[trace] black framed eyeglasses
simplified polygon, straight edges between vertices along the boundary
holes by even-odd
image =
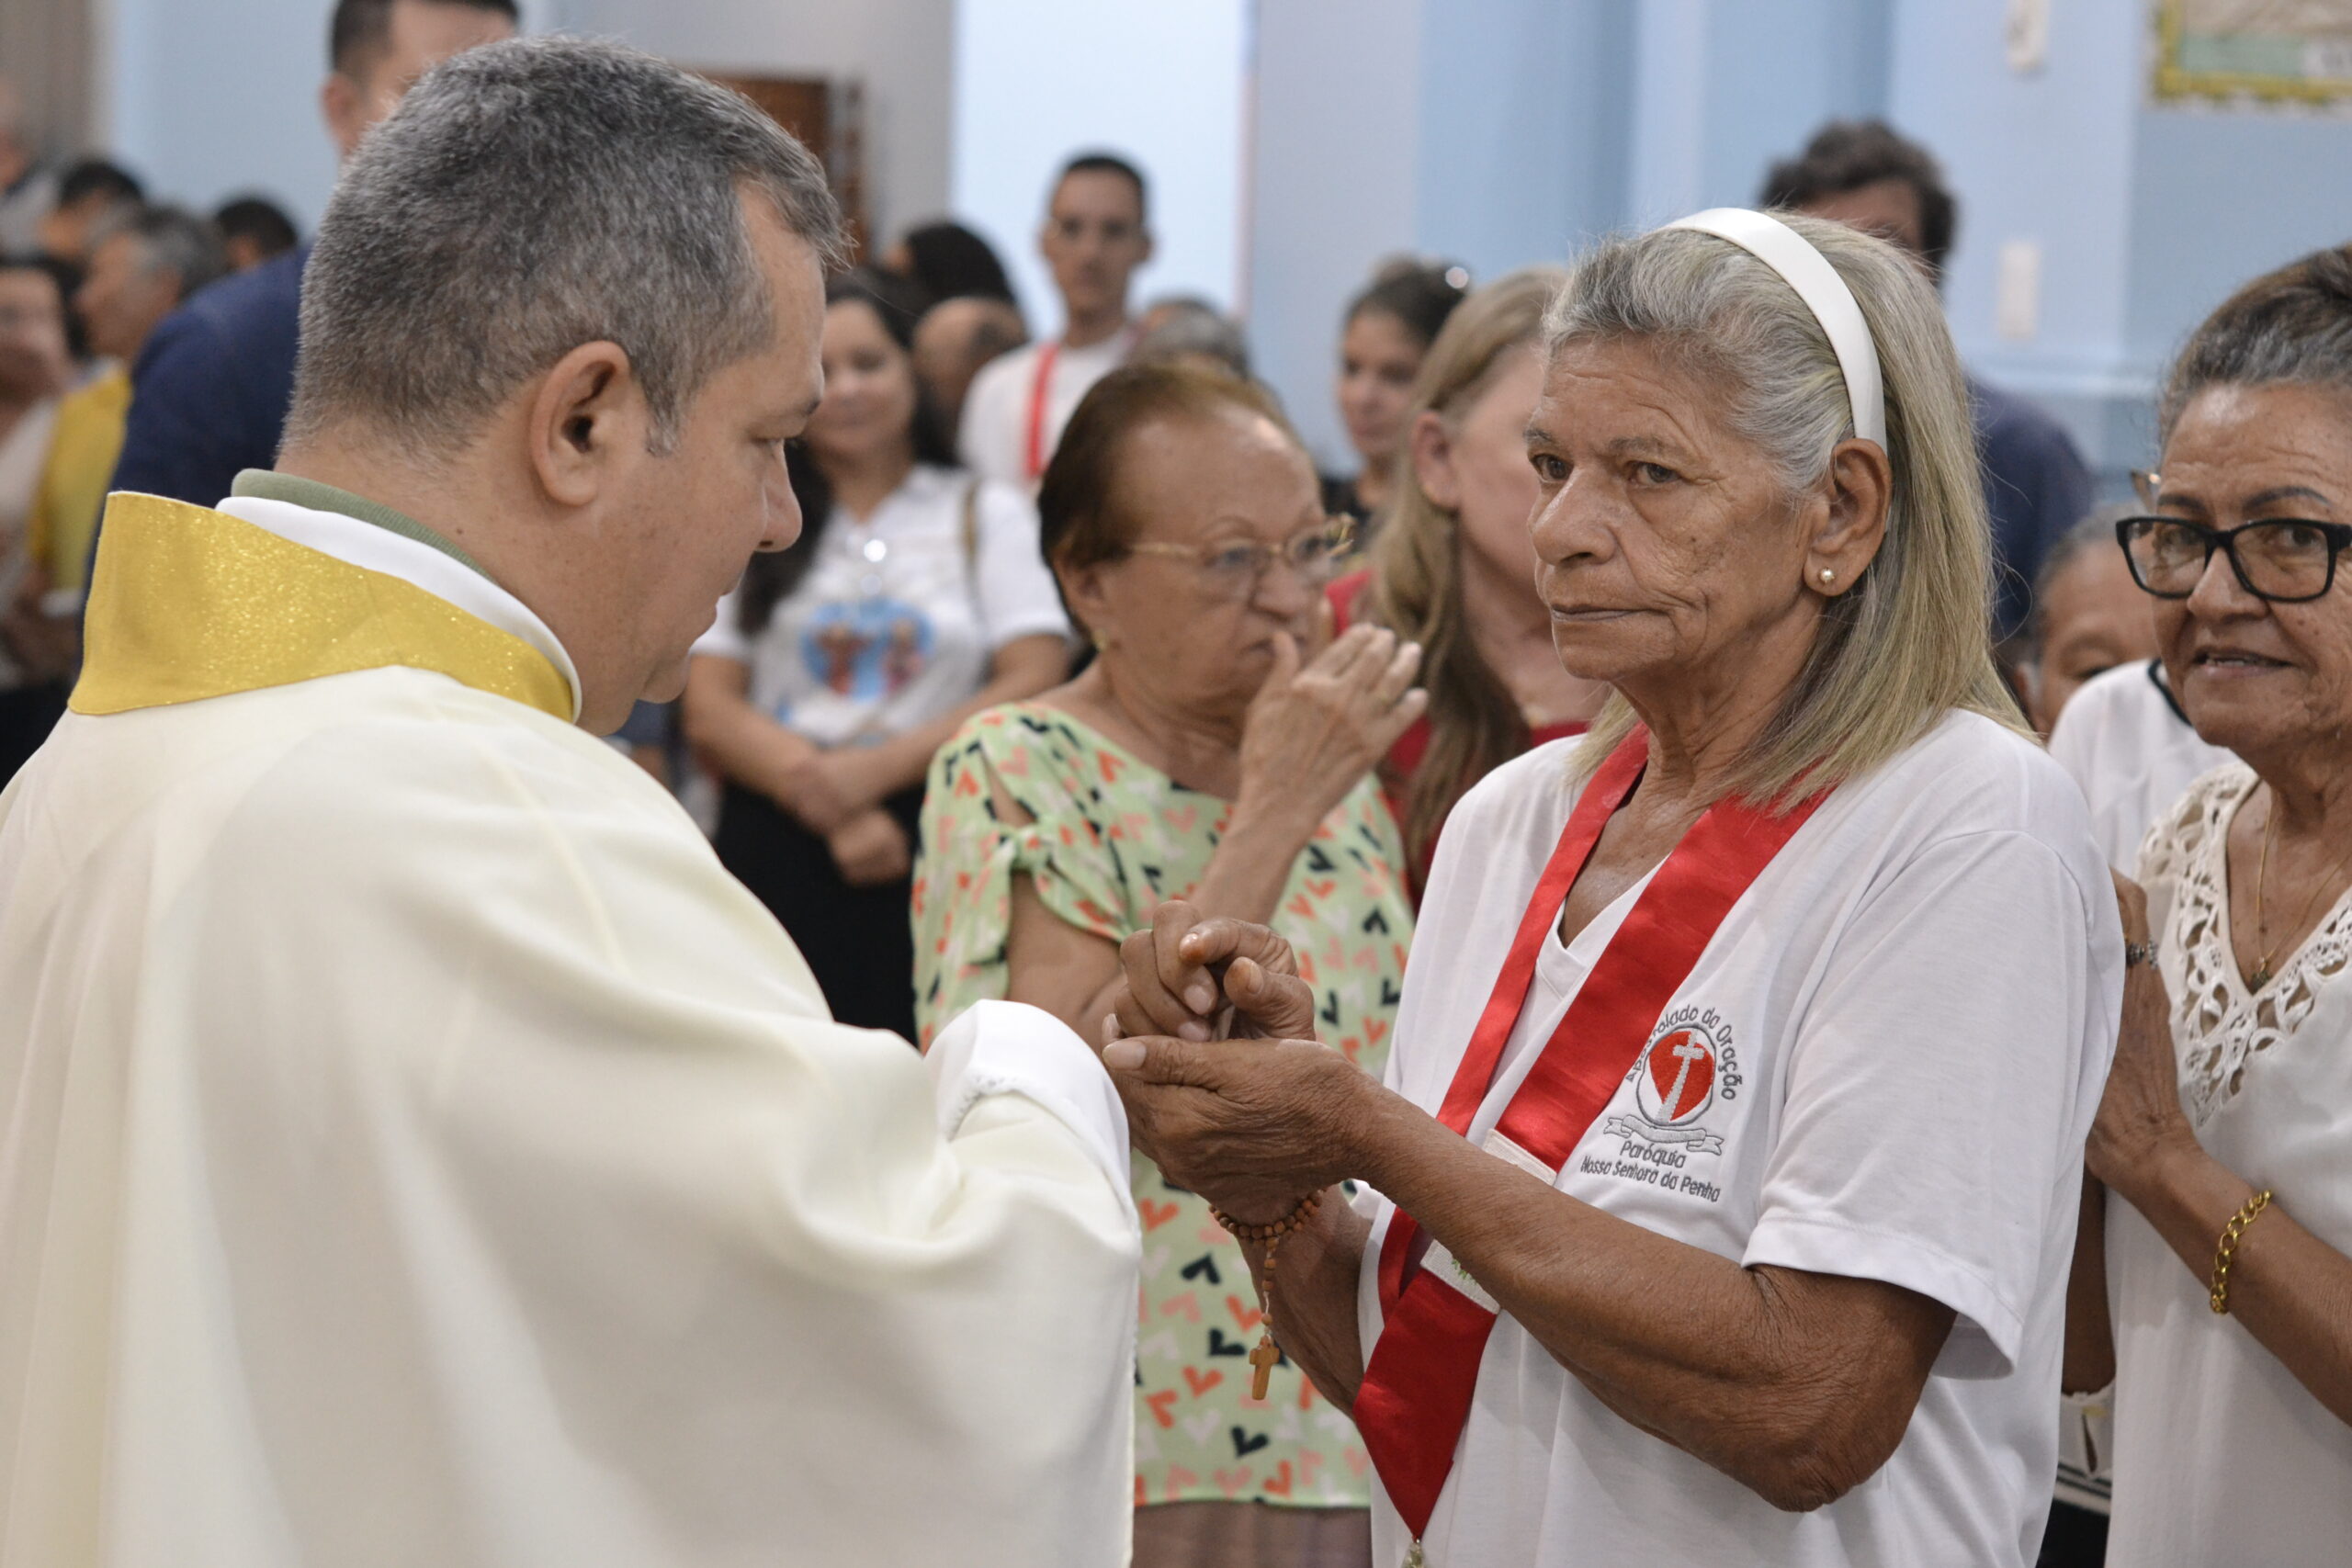
[[[2352,544],[2352,525],[2298,519],[2267,519],[2223,530],[2176,518],[2141,515],[2118,522],[2116,533],[2136,584],[2146,592],[2162,599],[2185,599],[2193,592],[2217,548],[2226,554],[2238,582],[2251,594],[2272,603],[2299,603],[2320,599],[2331,590],[2339,555]]]

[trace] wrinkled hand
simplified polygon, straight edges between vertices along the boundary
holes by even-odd
[[[1289,943],[1265,926],[1223,918],[1203,920],[1195,906],[1172,899],[1156,908],[1151,928],[1131,934],[1121,945],[1122,981],[1111,1016],[1103,1020],[1105,1043],[1128,1035],[1167,1034],[1195,1042],[1223,1037],[1306,1038],[1315,1034],[1314,992],[1297,976],[1296,957]]]
[[[1286,634],[1277,637],[1274,667],[1250,705],[1244,724],[1237,813],[1286,810],[1310,832],[1427,708],[1427,693],[1412,684],[1421,664],[1419,644],[1402,643],[1386,628],[1359,624],[1302,665],[1298,644]]]
[[[1364,1140],[1386,1091],[1337,1053],[1311,1040],[1191,1042],[1162,1036],[1124,1038],[1106,1046],[1102,1057],[1125,1104],[1135,1144],[1176,1184],[1199,1193],[1243,1223],[1269,1223],[1289,1213],[1300,1198],[1360,1173]]]
[[[907,833],[896,818],[878,807],[870,807],[852,817],[828,838],[828,844],[843,879],[854,887],[883,886],[906,876],[911,868],[911,847]]]
[[[2086,1150],[2086,1165],[2096,1178],[2127,1195],[2161,1156],[2183,1146],[2195,1146],[2194,1134],[2181,1107],[2168,997],[2160,973],[2151,965],[2127,967],[2120,1033],[2115,1058]],[[2114,879],[2127,943],[2143,943],[2149,940],[2145,897],[2140,886],[2119,874]]]

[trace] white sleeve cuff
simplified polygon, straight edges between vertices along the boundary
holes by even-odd
[[[1911,1237],[1802,1217],[1766,1215],[1752,1232],[1741,1262],[1743,1268],[1770,1265],[1840,1277],[1872,1280],[1911,1290],[1953,1309],[1958,1317],[1934,1369],[1939,1374],[1965,1379],[2006,1377],[2014,1368],[2025,1332],[2022,1316],[1979,1271],[1939,1249]]]
[[[1073,1134],[1104,1174],[1131,1221],[1134,1217],[1126,1120],[1114,1087],[1094,1053],[1062,1021],[1033,1005],[983,999],[946,1024],[926,1053],[942,1137],[953,1140],[973,1107],[985,1097],[1011,1093],[1023,1095],[1049,1112]]]

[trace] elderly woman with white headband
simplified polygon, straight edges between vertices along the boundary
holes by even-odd
[[[1960,370],[1931,291],[1896,251],[1839,225],[1721,210],[1589,254],[1550,310],[1526,447],[1542,488],[1531,531],[1564,667],[1618,694],[1589,737],[1544,746],[1495,772],[1456,807],[1429,884],[1384,1087],[1318,1046],[1296,955],[1266,931],[1169,906],[1123,953],[1126,981],[1105,1047],[1141,1145],[1244,1238],[1276,1346],[1355,1417],[1377,1470],[1376,1562],[1565,1568],[1632,1562],[2010,1566],[2032,1562],[2049,1505],[2066,1278],[2085,1141],[2115,1041],[2124,954],[2115,895],[2077,791],[2024,732],[1986,648],[1987,533]]]

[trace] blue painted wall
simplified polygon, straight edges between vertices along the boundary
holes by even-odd
[[[2241,281],[2317,246],[2352,240],[2352,117],[2250,107],[2158,108],[2150,98],[2149,9],[2141,0],[2053,0],[2045,62],[2021,74],[2004,57],[2003,6],[1981,0],[1261,0],[1251,276],[1261,282],[1251,325],[1268,371],[1321,450],[1337,458],[1337,425],[1326,409],[1334,323],[1343,297],[1380,253],[1408,250],[1464,259],[1479,276],[1569,254],[1597,232],[1753,198],[1766,168],[1832,117],[1881,114],[1938,152],[1962,203],[1960,238],[1946,277],[1946,303],[1962,355],[1987,377],[2037,399],[2064,420],[2112,491],[2151,455],[2149,401],[2165,360],[2199,319]],[[2030,335],[2005,338],[1997,329],[1999,255],[2013,242],[2039,247],[2038,312]],[[1292,221],[1306,209],[1340,220]]]

